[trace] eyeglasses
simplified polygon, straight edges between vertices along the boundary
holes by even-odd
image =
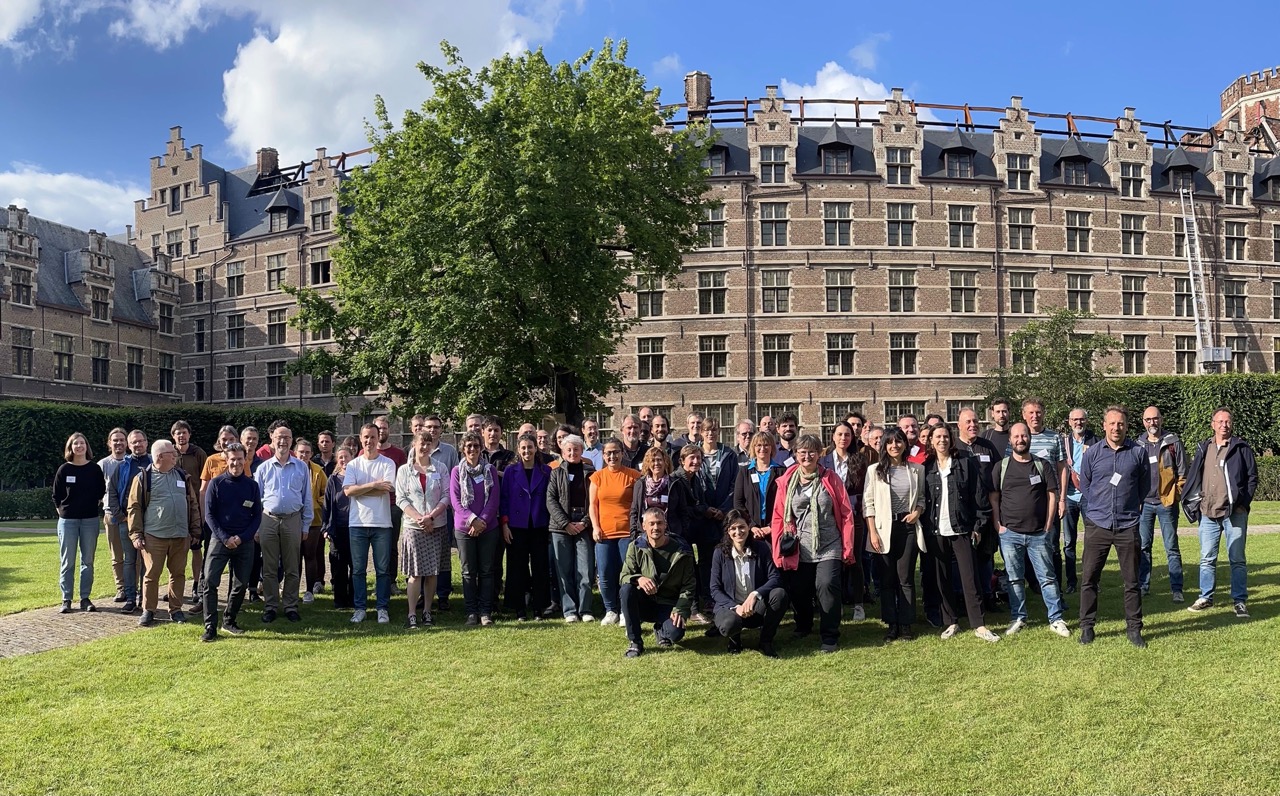
[[[607,450],[602,452],[602,455],[606,457],[615,456],[619,456],[621,455],[620,451],[614,450]]]
[[[751,432],[741,432],[737,435],[741,438],[749,438],[753,435],[752,434]]]

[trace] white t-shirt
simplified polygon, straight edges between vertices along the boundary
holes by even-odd
[[[350,497],[349,512],[349,525],[353,527],[373,527],[392,528],[391,507],[392,493],[372,493]],[[395,463],[383,454],[370,461],[363,454],[354,458],[347,464],[343,481],[344,487],[364,485],[384,480],[394,485],[396,472]]]

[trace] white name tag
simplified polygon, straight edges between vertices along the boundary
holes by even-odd
[[[478,485],[483,484],[484,482],[484,476],[479,476],[474,478],[473,477],[473,482]]]
[[[1031,485],[1036,485],[1040,484],[1042,480],[1040,476],[1034,474],[1029,477],[1029,481]]]
[[[575,474],[571,473],[569,473],[567,477],[570,482],[574,481],[575,479]]]
[[[759,483],[760,478],[758,473],[753,473],[749,476],[752,483]]]
[[[909,455],[914,456],[918,454],[920,450],[919,446],[912,445]]]
[[[1110,484],[1114,486],[1118,486],[1120,482],[1122,477],[1120,473],[1117,472],[1116,471],[1110,479]]]
[[[980,454],[979,456],[980,462],[985,463],[991,463],[991,458],[989,454]]]
[[[177,488],[181,489],[185,489],[186,487],[185,481],[181,480],[177,480],[176,483]]]
[[[246,508],[252,508],[254,504],[252,500],[245,500],[242,505]]]
[[[1157,457],[1153,455],[1154,456],[1150,456],[1148,460],[1150,464],[1155,464],[1157,461]]]
[[[668,503],[669,499],[669,495],[661,495],[660,498],[660,502],[664,504]]]
[[[1048,451],[1041,451],[1034,454],[1036,456],[1043,459],[1048,460],[1049,456]]]
[[[66,483],[68,484],[72,484],[76,483],[76,476],[67,476],[66,479]]]
[[[795,464],[795,460],[794,457],[790,457],[785,460],[784,464],[789,467]]]

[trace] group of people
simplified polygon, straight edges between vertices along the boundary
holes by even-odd
[[[1119,557],[1128,640],[1144,647],[1142,599],[1150,590],[1156,521],[1166,550],[1171,600],[1183,602],[1183,574],[1177,531],[1180,509],[1200,527],[1199,593],[1188,609],[1201,612],[1214,606],[1218,549],[1224,536],[1230,563],[1230,597],[1236,617],[1248,618],[1244,540],[1258,472],[1250,445],[1233,434],[1230,410],[1216,410],[1212,436],[1188,454],[1154,405],[1142,412],[1143,433],[1131,439],[1126,409],[1109,407],[1097,437],[1083,408],[1070,410],[1065,434],[1047,428],[1043,402],[1023,400],[1018,423],[1007,400],[992,402],[985,431],[973,409],[962,410],[954,427],[935,414],[878,427],[856,412],[836,424],[826,441],[802,432],[792,414],[738,422],[736,444],[722,443],[717,419],[689,412],[684,436],[673,440],[671,422],[647,409],[623,419],[618,437],[601,441],[595,421],[543,431],[525,423],[510,451],[500,419],[471,414],[456,448],[441,439],[445,425],[437,415],[415,415],[408,451],[391,444],[387,418],[380,417],[340,443],[332,432],[320,433],[315,447],[276,421],[261,446],[257,429],[223,426],[210,456],[194,443],[183,420],[151,445],[142,431],[111,430],[108,455],[97,462],[83,433],[71,434],[54,484],[61,557],[62,613],[71,612],[77,550],[80,555],[80,609],[92,612],[93,558],[101,515],[105,517],[119,602],[145,626],[155,623],[162,572],[167,571],[168,618],[182,623],[188,557],[207,640],[244,633],[237,620],[245,599],[263,601],[262,622],[301,621],[301,608],[326,588],[325,543],[334,605],[360,624],[368,617],[367,569],[372,552],[376,620],[388,624],[397,572],[406,576],[407,629],[431,627],[434,611],[450,610],[452,548],[458,549],[466,626],[492,626],[501,601],[517,622],[560,617],[567,623],[595,622],[594,585],[604,606],[600,624],[625,627],[628,658],[645,654],[644,622],[660,648],[679,643],[692,623],[739,653],[744,629],[759,628],[757,650],[777,658],[777,632],[790,609],[796,638],[818,631],[822,653],[836,651],[846,604],[855,621],[866,618],[865,604],[878,600],[887,643],[915,638],[917,567],[926,621],[950,640],[965,619],[977,638],[993,643],[1002,637],[985,623],[1002,590],[1009,602],[1008,637],[1028,628],[1027,589],[1040,593],[1052,633],[1070,638],[1064,595],[1080,590],[1079,642],[1093,642],[1099,581],[1112,546]],[[231,593],[220,611],[218,589],[229,568]],[[1077,546],[1082,521],[1084,555],[1077,573]],[[994,567],[1000,552],[1005,578]]]

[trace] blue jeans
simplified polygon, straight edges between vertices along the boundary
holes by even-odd
[[[388,609],[393,575],[390,569],[391,554],[394,532],[391,527],[369,527],[351,526],[349,532],[352,566],[353,605],[356,610],[367,610],[367,569],[370,546],[372,546],[375,575],[375,586],[376,608],[380,610]]]
[[[123,554],[122,571],[122,578],[126,602],[136,604],[139,597],[138,591],[139,573],[139,551],[134,547],[128,531],[127,522],[120,522],[117,527],[121,540]]]
[[[553,561],[559,585],[561,609],[564,617],[592,612],[592,587],[590,573],[592,552],[590,531],[585,531],[576,535],[554,532],[550,534],[553,554]]]
[[[1201,553],[1200,566],[1200,598],[1212,599],[1214,595],[1219,544],[1224,536],[1230,565],[1231,598],[1233,602],[1244,602],[1247,598],[1247,575],[1245,554],[1248,510],[1234,512],[1229,518],[1214,520],[1202,516],[1199,527]]]
[[[1011,619],[1027,619],[1026,605],[1025,560],[1029,558],[1041,588],[1041,595],[1047,609],[1049,621],[1053,622],[1063,618],[1065,608],[1054,573],[1049,535],[1045,532],[1025,534],[1011,530],[999,535],[1000,547],[1009,581],[1009,595]]]
[[[1139,585],[1144,594],[1149,590],[1153,564],[1153,549],[1155,522],[1158,517],[1164,546],[1167,554],[1171,592],[1181,592],[1183,588],[1183,568],[1177,535],[1178,517],[1176,507],[1167,507],[1159,503],[1144,503],[1139,522],[1140,550],[1139,567]]]
[[[625,537],[620,539],[612,539],[595,543],[595,556],[598,573],[600,590],[606,611],[621,612],[621,604],[619,598],[619,577],[630,539]]]
[[[1081,520],[1082,505],[1080,501],[1068,500],[1064,514],[1060,521],[1062,540],[1062,556],[1065,581],[1059,583],[1060,587],[1064,583],[1069,588],[1074,588],[1078,586],[1077,562],[1077,548],[1078,532]]]
[[[77,550],[80,554],[79,581],[80,599],[90,599],[94,578],[94,561],[99,530],[99,517],[79,519],[58,519],[57,524],[61,565],[60,570],[60,584],[63,602],[72,601],[73,587],[73,576]]]

